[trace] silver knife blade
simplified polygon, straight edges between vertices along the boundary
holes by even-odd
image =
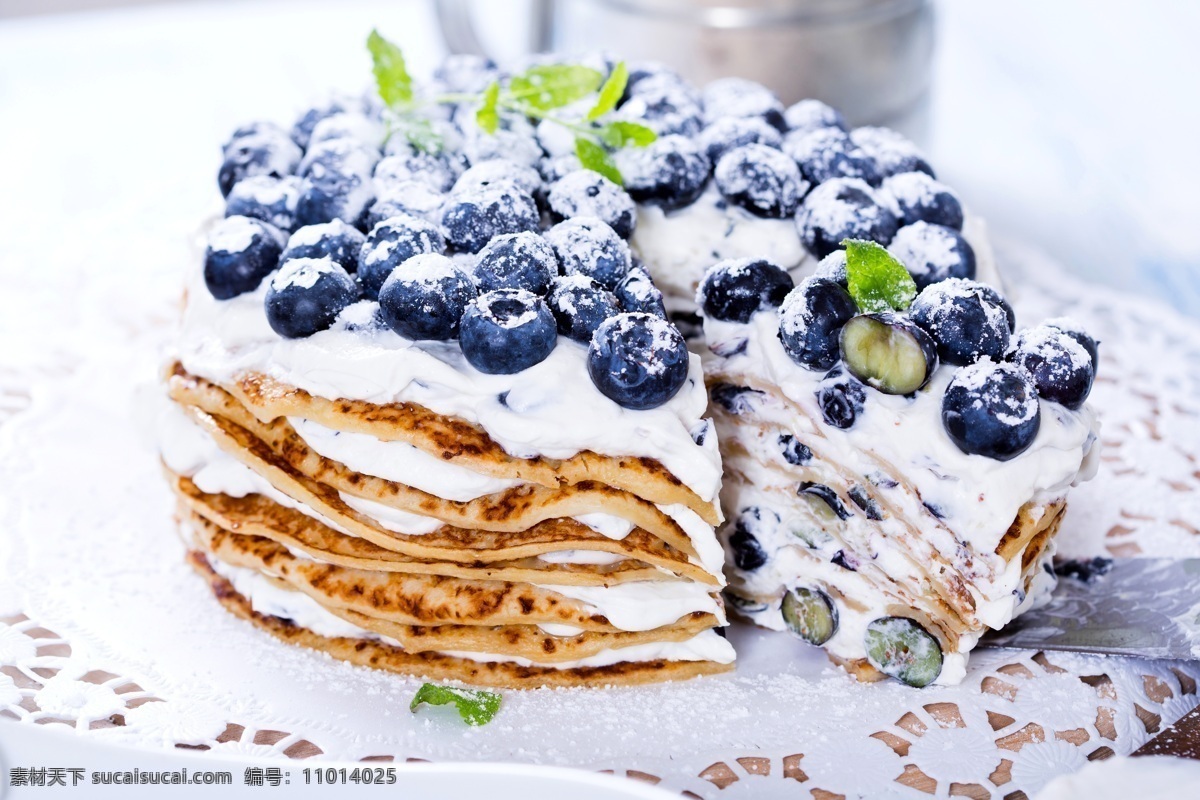
[[[981,640],[980,646],[1027,649],[1056,650],[1149,658],[1200,661],[1200,559],[1150,559],[1128,558],[1112,560],[1106,571],[1101,560],[1082,563],[1082,568],[1071,569],[1082,562],[1066,562],[1055,570],[1063,574],[1048,603],[1024,613],[1001,630],[990,632]],[[1070,575],[1091,572],[1085,581]]]

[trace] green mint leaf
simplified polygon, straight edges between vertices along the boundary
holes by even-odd
[[[410,705],[410,711],[415,712],[421,704],[439,705],[454,704],[461,718],[469,725],[476,726],[484,725],[492,720],[501,705],[501,695],[494,692],[460,688],[424,683],[416,693]]]
[[[412,79],[408,72],[403,54],[399,47],[385,39],[378,31],[373,29],[368,37],[367,46],[373,61],[373,71],[380,96],[389,107],[394,107],[411,102],[413,95]]]
[[[500,87],[498,82],[492,82],[484,92],[482,104],[476,113],[476,121],[480,129],[490,134],[495,133],[499,126],[499,119],[498,104]]]
[[[597,90],[603,80],[603,75],[597,70],[580,65],[539,65],[530,68],[523,73],[512,78],[509,85],[509,99],[539,111],[544,111],[562,107],[588,96]]]
[[[908,307],[917,294],[915,282],[905,267],[882,246],[870,240],[846,239],[840,243],[846,247],[848,290],[862,313],[875,313],[892,310],[901,311]]]
[[[599,96],[596,103],[584,118],[588,121],[594,121],[615,109],[617,104],[624,93],[628,79],[628,70],[626,64],[623,60],[615,66],[600,90]]]
[[[599,132],[601,139],[609,146],[618,149],[631,144],[638,147],[644,147],[654,142],[657,138],[656,132],[652,129],[639,123],[629,121],[619,120],[610,123],[602,127]]]
[[[618,185],[623,185],[623,178],[615,163],[605,148],[585,137],[577,137],[575,141],[575,148],[576,154],[584,168],[597,172]]]

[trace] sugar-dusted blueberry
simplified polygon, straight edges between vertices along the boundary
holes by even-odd
[[[1043,325],[1062,330],[1078,342],[1091,356],[1094,368],[1098,368],[1099,364],[1098,351],[1099,342],[1082,327],[1078,321],[1068,317],[1060,317],[1046,320]]]
[[[863,410],[866,399],[865,386],[850,374],[839,364],[829,371],[823,378],[815,395],[824,420],[829,425],[844,430],[852,427]]]
[[[1008,350],[1011,328],[1005,309],[993,300],[994,291],[985,285],[971,280],[952,278],[928,286],[919,293],[909,308],[909,313],[913,321],[927,331],[935,339],[939,358],[945,363],[961,366],[971,363],[983,355],[999,361]]]
[[[371,175],[378,156],[352,140],[336,139],[315,144],[305,155],[298,173],[307,180],[297,205],[297,224],[303,226],[339,219],[358,226],[365,222],[367,208],[374,199],[374,185]]]
[[[597,217],[576,217],[556,224],[545,233],[545,237],[550,243],[558,256],[564,275],[581,274],[592,278],[607,288],[614,289],[632,268],[632,258],[629,246],[611,227]]]
[[[648,272],[640,268],[633,268],[617,285],[614,290],[622,311],[630,312],[634,311],[651,314],[667,319],[663,294],[653,282]]]
[[[864,644],[869,663],[884,674],[897,679],[913,687],[920,688],[932,683],[940,675],[943,664],[943,654],[939,641],[917,622],[909,618],[892,616],[877,619],[868,624],[864,637]]]
[[[1072,333],[1048,324],[1022,330],[1016,335],[1011,360],[1028,371],[1041,397],[1073,409],[1081,407],[1090,393],[1096,374],[1095,364],[1089,351]]]
[[[454,117],[455,123],[462,132],[462,152],[470,164],[477,165],[489,160],[504,159],[526,166],[534,167],[545,157],[545,152],[536,137],[535,130],[523,117],[503,116],[499,129],[491,133],[481,130],[475,123],[475,109],[468,104],[461,107]]]
[[[692,140],[674,134],[661,137],[646,147],[625,148],[617,153],[618,163],[625,179],[625,188],[633,199],[644,204],[659,206],[668,210],[688,206],[699,197],[707,184],[711,167],[710,162]]]
[[[961,230],[964,219],[963,209],[957,196],[950,188],[939,182],[926,173],[913,171],[886,177],[881,187],[881,197],[890,204],[901,225],[909,225],[919,220]]]
[[[1040,405],[1033,379],[1024,368],[1008,363],[998,363],[987,358],[983,358],[973,364],[960,368],[951,379],[943,397],[941,414],[944,427],[953,442],[965,453],[979,455],[1001,461],[1007,461],[1025,451],[1034,441],[1040,426]]]
[[[684,84],[671,80],[651,77],[636,83],[629,91],[629,99],[620,107],[619,116],[634,120],[651,128],[662,137],[678,135],[692,137],[698,134],[703,125],[703,115],[699,101]]]
[[[450,191],[459,175],[458,165],[456,161],[444,153],[432,153],[406,149],[400,153],[383,158],[375,165],[374,178],[378,190],[382,193],[390,186],[409,181],[419,181],[435,191],[443,193]]]
[[[474,276],[481,292],[504,288],[526,289],[539,296],[548,293],[553,278],[559,274],[559,262],[553,247],[541,236],[534,232],[524,231],[518,233],[501,235],[494,238],[479,252],[474,269]]]
[[[784,112],[785,123],[790,131],[800,131],[805,132],[823,128],[835,128],[845,131],[847,126],[844,119],[840,112],[819,100],[809,98],[801,100],[787,108]]]
[[[935,178],[934,171],[914,143],[895,131],[887,128],[867,126],[854,129],[850,133],[851,141],[874,161],[881,178],[906,172],[923,172]]]
[[[704,128],[696,140],[705,155],[713,165],[728,151],[747,144],[757,144],[776,149],[781,148],[782,136],[777,130],[760,117],[726,117],[716,120]]]
[[[415,216],[402,214],[385,220],[374,226],[366,237],[360,251],[358,272],[358,280],[362,286],[364,295],[371,299],[377,298],[384,282],[397,267],[417,255],[444,253],[447,245],[438,226]]]
[[[726,199],[759,216],[770,218],[791,217],[811,184],[802,177],[794,161],[778,150],[760,144],[749,144],[734,149],[724,154],[716,165],[714,177],[717,188]]]
[[[779,517],[772,510],[749,507],[741,510],[735,522],[733,533],[729,535],[728,541],[734,564],[738,569],[749,572],[757,570],[767,563],[768,557],[756,534],[766,534],[768,529],[779,524]]]
[[[845,238],[867,239],[886,246],[896,234],[898,226],[895,216],[879,202],[870,186],[861,180],[852,178],[832,179],[813,189],[805,198],[796,216],[796,224],[802,241],[809,252],[821,259],[840,248],[840,244]]]
[[[281,178],[294,173],[301,160],[302,152],[283,129],[271,123],[253,123],[238,129],[223,150],[223,159],[218,175],[218,184],[223,196],[227,196],[235,185],[244,178],[256,175],[265,175]]]
[[[225,216],[243,216],[256,218],[269,223],[283,231],[290,231],[295,229],[297,204],[303,188],[301,179],[290,175],[279,178],[268,175],[256,175],[245,178],[233,186],[226,199]]]
[[[539,164],[538,168],[545,184],[552,184],[572,173],[584,169],[576,154],[570,153],[561,155],[545,157]]]
[[[717,320],[746,323],[759,311],[779,307],[793,290],[794,282],[788,273],[776,265],[761,259],[744,258],[721,261],[708,269],[698,285],[696,301],[707,317]]]
[[[309,138],[308,148],[325,141],[347,138],[379,151],[386,137],[386,130],[382,122],[359,111],[347,111],[333,114],[322,119],[314,125]]]
[[[568,173],[550,185],[547,197],[547,204],[552,218],[557,221],[579,217],[595,217],[606,223],[622,238],[627,239],[632,235],[636,224],[636,207],[634,201],[625,190],[605,177],[591,170],[579,170]]]
[[[543,187],[543,181],[541,175],[534,167],[502,158],[494,158],[475,164],[463,172],[453,185],[452,192],[456,195],[479,191],[497,184],[511,183],[531,197],[536,197]]]
[[[503,288],[484,292],[468,305],[462,317],[460,339],[464,357],[475,369],[488,374],[515,374],[544,361],[555,348],[558,334],[556,322],[550,309],[542,298],[524,289]]]
[[[621,312],[614,294],[589,277],[580,274],[555,277],[547,299],[547,303],[556,320],[559,333],[583,344],[590,343],[594,333],[601,323]]]
[[[813,272],[813,277],[829,280],[844,287],[848,286],[848,279],[847,258],[845,250],[836,250],[820,260]]]
[[[707,84],[702,90],[702,103],[705,122],[710,124],[717,120],[725,118],[760,118],[778,130],[786,129],[783,105],[775,94],[766,86],[748,79],[733,77],[718,78]]]
[[[448,198],[422,181],[410,180],[386,185],[367,209],[365,229],[369,230],[388,218],[403,215],[412,215],[435,223],[440,221],[442,210]]]
[[[684,339],[674,325],[656,316],[636,312],[622,313],[608,319],[595,331],[589,348],[588,369],[591,379],[600,392],[623,407],[638,410],[658,407],[673,398],[688,380],[690,360]]]
[[[856,316],[845,324],[840,335],[841,353],[847,368],[856,378],[886,394],[906,395],[923,388],[932,376],[938,365],[937,344],[926,331],[906,316],[889,312]]]
[[[433,73],[433,78],[442,90],[449,93],[476,93],[484,90],[499,75],[496,63],[491,59],[484,56],[472,54],[453,54],[446,57]]]
[[[813,184],[819,184],[835,178],[859,178],[872,185],[878,184],[880,177],[873,160],[852,142],[848,134],[837,128],[825,127],[809,131],[789,133],[784,139],[782,150],[797,163],[804,177]]]
[[[267,320],[273,330],[284,338],[301,338],[329,328],[340,313],[359,298],[358,287],[354,280],[340,265],[328,258],[303,258],[287,261],[271,280],[264,301]]]
[[[810,277],[801,281],[784,299],[780,311],[779,337],[787,353],[794,362],[811,370],[828,370],[839,360],[839,336],[842,328],[857,312],[857,306],[846,289],[831,281]]]
[[[793,434],[781,434],[778,438],[778,443],[782,455],[787,463],[796,466],[803,466],[812,460],[813,454],[810,448],[801,442]]]
[[[307,149],[309,144],[312,131],[319,122],[327,117],[355,108],[359,105],[351,98],[334,96],[328,98],[320,104],[305,110],[297,119],[290,131],[291,138],[300,148]]]
[[[888,246],[889,251],[911,274],[918,289],[951,278],[974,279],[976,272],[976,258],[973,248],[959,232],[951,228],[921,221],[900,228]]]
[[[209,235],[204,268],[204,278],[209,291],[217,300],[225,300],[256,289],[267,275],[278,267],[283,241],[282,233],[267,223],[250,217],[234,216],[224,219],[215,225]]]
[[[503,234],[530,231],[536,232],[539,227],[539,214],[533,198],[510,183],[502,183],[452,197],[443,211],[442,222],[448,241],[459,250],[476,253],[494,237]]]
[[[367,239],[360,231],[341,220],[334,220],[329,222],[299,228],[289,238],[280,260],[330,258],[348,272],[353,273],[357,271],[361,249]]]
[[[477,289],[472,279],[449,258],[437,253],[423,253],[407,259],[387,277],[379,291],[380,314],[388,326],[399,335],[411,340],[449,340],[459,337],[461,319],[467,307],[477,296]]]

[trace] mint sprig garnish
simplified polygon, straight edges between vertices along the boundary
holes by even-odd
[[[646,125],[626,120],[601,121],[603,117],[614,111],[624,93],[628,80],[628,69],[624,62],[618,63],[606,78],[597,69],[577,64],[536,65],[506,80],[491,83],[481,93],[448,93],[425,98],[418,97],[400,48],[373,30],[367,40],[378,90],[386,105],[389,136],[400,132],[418,150],[435,151],[441,149],[442,141],[430,119],[420,113],[423,107],[433,104],[472,104],[476,106],[475,119],[480,129],[492,135],[500,129],[503,113],[515,113],[534,120],[545,120],[569,129],[575,137],[575,151],[583,167],[597,172],[620,185],[624,181],[610,151],[629,146],[643,147],[655,141],[657,133]],[[581,116],[564,116],[556,112],[587,98],[597,93],[596,102]]]
[[[877,243],[869,240],[845,239],[840,243],[846,248],[848,291],[862,313],[877,313],[887,311],[903,311],[910,305],[917,293],[915,282],[905,267],[883,247]]]
[[[421,704],[438,705],[454,704],[463,721],[472,726],[481,726],[491,721],[501,705],[501,694],[482,690],[467,689],[424,683],[418,690],[410,704],[410,711],[415,713]]]

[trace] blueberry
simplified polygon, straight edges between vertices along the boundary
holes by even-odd
[[[961,230],[964,219],[962,206],[954,192],[924,172],[905,172],[886,178],[881,186],[883,197],[891,199],[892,209],[902,225],[909,225],[919,220]]]
[[[309,145],[312,131],[319,122],[327,117],[348,110],[355,103],[345,98],[331,97],[321,105],[310,108],[303,112],[292,127],[290,134],[291,138],[299,147],[307,149]]]
[[[398,154],[385,157],[376,164],[374,171],[374,181],[381,192],[386,191],[387,187],[409,181],[419,181],[435,191],[443,193],[450,191],[458,176],[457,163],[445,154],[436,154],[408,149]]]
[[[488,374],[515,374],[544,361],[557,345],[557,328],[554,316],[543,299],[524,289],[503,288],[484,292],[468,306],[462,318],[460,338],[464,357],[475,369]]]
[[[218,175],[218,185],[223,196],[228,196],[235,184],[248,176],[263,175],[281,178],[294,173],[301,161],[302,152],[282,129],[272,123],[254,123],[238,129],[228,143],[224,146],[223,159]]]
[[[502,158],[495,158],[475,164],[462,173],[455,182],[452,189],[453,194],[458,195],[479,191],[497,184],[513,184],[522,192],[535,198],[543,189],[542,175],[533,167]]]
[[[286,338],[303,338],[330,327],[339,314],[358,299],[358,288],[353,278],[340,266],[329,258],[304,258],[289,261],[279,270],[271,281],[264,302],[267,319],[273,331]]]
[[[539,215],[534,199],[508,182],[453,197],[443,212],[442,221],[449,242],[460,250],[475,254],[494,237],[503,234],[530,231],[536,232],[539,227]]]
[[[764,393],[746,386],[741,386],[722,382],[713,384],[710,389],[711,400],[733,416],[741,416],[753,412],[755,404],[762,397]]]
[[[635,268],[613,289],[623,311],[648,313],[666,319],[667,314],[662,293],[653,282],[650,276],[644,269]]]
[[[1005,309],[993,300],[994,290],[974,281],[953,278],[926,286],[909,307],[910,317],[934,338],[940,360],[946,363],[959,366],[970,364],[983,355],[999,361],[1008,350],[1011,332],[1010,324]]]
[[[829,371],[822,380],[816,393],[816,399],[821,410],[824,421],[830,426],[845,430],[851,428],[856,422],[859,414],[862,413],[866,398],[865,386],[847,372],[842,366],[838,365]]]
[[[814,456],[811,449],[799,441],[791,434],[781,434],[778,438],[778,443],[782,454],[786,462],[795,466],[802,466],[810,462]]]
[[[374,187],[371,175],[377,157],[360,145],[348,139],[336,139],[315,144],[306,154],[300,166],[300,175],[308,180],[297,204],[297,224],[301,226],[326,222],[337,219],[356,225],[365,220],[366,210],[374,198]]]
[[[577,217],[559,223],[548,230],[545,235],[557,254],[565,275],[582,274],[592,278],[607,288],[614,289],[632,268],[632,257],[628,244],[610,227],[596,217]]]
[[[922,155],[916,145],[900,134],[890,129],[879,127],[859,127],[850,132],[850,137],[852,142],[874,161],[881,178],[907,172],[924,172],[932,177],[936,177],[932,168]]]
[[[807,498],[815,498],[825,507],[820,510],[821,516],[827,516],[825,509],[832,513],[839,520],[846,520],[852,515],[845,507],[840,498],[832,488],[826,485],[806,481],[799,484],[796,493]]]
[[[860,485],[853,485],[848,489],[848,494],[853,502],[863,511],[867,518],[876,521],[882,520],[884,516],[877,502],[873,499],[865,488]]]
[[[1043,325],[1062,330],[1074,339],[1087,350],[1092,359],[1093,367],[1098,369],[1098,348],[1099,342],[1084,330],[1077,321],[1067,317],[1061,317],[1045,321]]]
[[[789,130],[806,132],[823,128],[833,128],[846,130],[846,123],[840,112],[817,99],[804,99],[788,107],[784,112],[784,118]]]
[[[759,216],[770,218],[785,218],[793,215],[801,199],[811,186],[802,176],[794,161],[779,151],[762,145],[750,144],[733,149],[722,156],[715,169],[714,178],[717,187],[725,198]]]
[[[372,299],[377,298],[384,282],[397,266],[418,255],[444,253],[446,245],[439,228],[426,220],[409,215],[397,215],[376,225],[366,237],[359,256],[358,279],[362,286],[364,295]]]
[[[493,238],[479,253],[474,269],[474,276],[481,292],[504,288],[517,288],[526,289],[539,296],[544,295],[549,291],[552,279],[559,274],[559,262],[553,247],[546,240],[536,233],[526,231],[513,234],[506,234]]]
[[[636,206],[628,193],[607,178],[591,170],[580,169],[569,173],[554,182],[549,188],[547,203],[551,216],[557,221],[580,217],[595,217],[607,224],[622,238],[627,239],[632,235],[636,224]]]
[[[411,340],[449,340],[459,337],[460,321],[467,306],[477,297],[477,290],[471,278],[445,256],[435,253],[424,253],[405,260],[399,268],[392,271],[379,290],[380,314],[388,326],[399,335]]]
[[[708,318],[747,324],[758,311],[779,307],[793,289],[794,283],[790,275],[779,267],[763,259],[730,259],[717,263],[706,272],[698,287],[696,301]]]
[[[765,526],[778,525],[779,517],[769,510],[750,507],[739,512],[734,531],[729,537],[728,542],[732,555],[734,564],[738,569],[749,572],[757,570],[767,563],[768,556],[754,533]]]
[[[1073,409],[1081,407],[1090,393],[1097,372],[1089,350],[1069,332],[1047,325],[1021,330],[1016,336],[1011,361],[1029,371],[1040,397]]]
[[[472,166],[494,159],[504,159],[529,167],[535,167],[546,154],[537,139],[534,130],[524,118],[504,117],[501,121],[501,127],[493,133],[487,133],[478,128],[474,120],[475,109],[463,106],[461,110],[466,113],[454,117],[463,129],[462,152]]]
[[[360,231],[341,220],[334,220],[330,222],[307,226],[299,229],[290,236],[280,260],[284,261],[303,258],[330,258],[348,272],[352,273],[357,271],[360,252],[366,238]]]
[[[993,304],[1002,308],[1005,313],[1010,331],[1015,331],[1016,327],[1016,320],[1015,311],[1010,303],[994,287],[979,282],[977,290],[984,298]]]
[[[876,186],[881,177],[873,160],[852,142],[848,134],[837,128],[825,127],[813,130],[789,133],[784,139],[782,150],[797,163],[804,177],[813,184],[820,184],[835,178],[857,178]]]
[[[386,137],[384,126],[378,119],[373,119],[358,111],[334,113],[317,122],[311,130],[307,150],[320,143],[337,139],[351,139],[368,148],[379,150]]]
[[[1034,441],[1040,426],[1040,406],[1033,380],[1025,369],[1009,363],[998,363],[985,358],[958,370],[947,387],[942,402],[942,422],[950,438],[965,453],[979,455],[1001,461],[1007,461],[1025,451]]]
[[[797,587],[788,590],[785,594],[782,603],[782,615],[789,630],[803,640],[815,645],[825,644],[838,630],[838,615],[830,598],[822,591],[805,587]]]
[[[439,222],[446,197],[421,181],[411,180],[386,186],[368,208],[366,218],[366,229],[369,230],[383,221],[396,216],[409,215],[425,219],[434,223]]]
[[[726,117],[717,120],[707,126],[697,138],[697,142],[710,162],[715,164],[727,151],[748,144],[758,144],[777,149],[782,146],[782,136],[777,130],[760,117],[739,118],[735,117]]]
[[[225,300],[256,289],[267,275],[278,267],[282,246],[282,234],[269,224],[253,218],[236,216],[225,218],[214,226],[208,238],[208,245],[205,258],[204,275],[207,289],[217,300]]]
[[[887,312],[853,317],[842,329],[840,337],[842,356],[849,372],[860,380],[886,394],[906,395],[925,387],[938,365],[937,345],[926,331],[906,316]]]
[[[857,307],[846,289],[831,281],[811,277],[805,279],[785,297],[780,310],[779,337],[785,350],[794,362],[811,370],[829,370],[839,359],[839,336],[841,329],[857,312]]]
[[[233,186],[226,199],[225,216],[245,216],[262,220],[283,231],[290,231],[295,228],[297,203],[303,188],[301,179],[291,175],[279,178],[268,175],[256,175],[245,178]]]
[[[629,99],[621,106],[619,116],[634,120],[651,128],[661,137],[681,136],[692,137],[698,134],[703,125],[701,105],[685,86],[672,80],[650,78],[639,82],[630,91]]]
[[[868,660],[878,671],[919,689],[931,683],[940,675],[943,663],[943,654],[938,640],[916,621],[902,617],[885,617],[869,622],[864,638],[864,644]]]
[[[848,286],[847,256],[845,250],[837,250],[822,258],[813,272],[813,277],[826,279],[844,287]]]
[[[974,279],[976,272],[976,261],[973,249],[957,230],[943,226],[919,221],[899,229],[888,247],[890,253],[907,268],[919,289],[949,278],[961,278]]]
[[[583,170],[582,164],[574,153],[555,156],[550,156],[541,161],[538,167],[539,171],[543,178],[545,184],[552,184],[572,173]]]
[[[606,320],[620,312],[617,299],[614,295],[594,280],[582,274],[556,277],[546,301],[556,320],[559,333],[581,343],[588,344],[597,328]]]
[[[483,91],[491,82],[499,77],[497,66],[493,60],[484,56],[472,54],[454,54],[446,57],[440,65],[434,70],[433,77],[444,91],[450,93],[475,93]]]
[[[608,319],[596,330],[589,347],[588,370],[593,383],[602,394],[625,408],[640,410],[658,407],[674,397],[687,381],[690,364],[689,354],[682,336],[672,324],[658,317],[641,313],[622,313]]]
[[[767,87],[754,81],[733,77],[726,77],[712,81],[704,87],[702,94],[704,120],[710,124],[722,118],[760,118],[778,130],[786,129],[783,105],[775,94]]]
[[[625,148],[617,153],[618,163],[624,176],[626,189],[634,200],[649,205],[659,206],[667,210],[676,209],[689,205],[699,197],[707,183],[711,167],[710,162],[692,141],[681,136],[669,135],[661,137],[646,147]]]
[[[847,238],[867,239],[887,246],[896,234],[898,224],[893,214],[878,202],[871,187],[862,180],[847,178],[831,180],[813,189],[804,200],[796,217],[796,224],[802,241],[809,252],[821,259],[840,248],[840,243]]]

